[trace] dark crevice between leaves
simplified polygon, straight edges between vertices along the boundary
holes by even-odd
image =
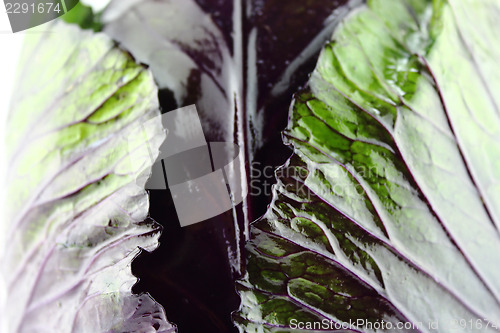
[[[169,320],[179,327],[180,332],[236,332],[231,321],[230,313],[239,306],[239,298],[234,289],[230,268],[227,263],[227,251],[223,234],[232,234],[232,225],[221,225],[219,216],[198,224],[181,228],[175,212],[174,206],[170,192],[161,190],[153,190],[149,192],[150,198],[150,215],[154,220],[163,225],[163,232],[160,238],[161,246],[152,253],[142,252],[132,265],[134,275],[139,276],[140,280],[133,288],[133,293],[149,292],[166,310]]]
[[[169,320],[177,325],[181,333],[198,332],[236,332],[230,314],[238,308],[240,299],[235,290],[234,280],[241,277],[231,272],[230,258],[236,246],[244,250],[244,238],[237,244],[232,211],[183,229],[179,225],[170,192],[164,191],[150,191],[150,217],[165,227],[160,239],[161,245],[154,253],[143,252],[133,263],[133,273],[141,279],[133,288],[134,293],[149,292],[165,309]],[[277,167],[284,164],[291,154],[291,149],[283,144],[281,132],[287,125],[289,106],[293,93],[305,84],[316,63],[321,43],[306,61],[302,62],[290,76],[284,92],[275,95],[271,92],[274,86],[290,63],[315,36],[320,31],[326,27],[325,18],[331,16],[334,9],[344,5],[346,1],[328,1],[310,0],[306,2],[294,0],[286,4],[274,1],[253,1],[253,15],[243,22],[243,33],[247,35],[253,25],[260,30],[256,48],[258,63],[257,108],[263,112],[265,121],[262,125],[252,120],[248,124],[249,133],[243,133],[249,146],[253,149],[257,135],[264,137],[263,147],[255,151],[252,164],[247,160],[246,168],[249,173],[249,191],[250,198],[248,215],[252,221],[265,213],[272,196],[271,186],[275,183],[274,173]],[[228,46],[232,51],[232,1],[197,0],[197,4],[210,15],[223,34]],[[196,104],[203,95],[200,90],[201,68],[190,71],[183,105],[177,105],[173,92],[164,88],[158,92],[163,114],[185,105]],[[218,128],[214,121],[205,115],[204,110],[198,108],[204,128]],[[221,138],[219,132],[205,132],[207,141],[229,141],[235,138]],[[243,209],[241,203],[234,212],[242,222]],[[247,45],[248,39],[245,35],[243,44]],[[330,37],[327,32],[324,36],[325,41]],[[242,252],[243,265],[246,257]],[[312,23],[304,27],[304,22]]]

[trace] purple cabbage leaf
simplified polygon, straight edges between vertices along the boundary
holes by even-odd
[[[104,33],[95,34],[61,22],[38,28],[26,36],[8,118],[7,144],[8,150],[7,204],[2,208],[0,251],[0,330],[7,333],[80,332],[98,333],[139,332],[175,332],[176,328],[166,320],[164,310],[148,294],[136,295],[130,291],[137,279],[131,273],[131,262],[141,250],[152,251],[158,246],[160,226],[148,218],[149,200],[143,184],[154,157],[165,135],[159,118],[157,88],[149,71],[120,49]]]
[[[278,172],[272,203],[263,217],[251,225],[251,239],[247,245],[247,274],[238,284],[242,307],[233,317],[242,332],[330,331],[363,332],[499,332],[500,322],[500,94],[500,47],[500,6],[497,1],[449,0],[373,0],[349,14],[336,28],[331,40],[323,49],[308,85],[294,96],[284,140],[295,153]]]

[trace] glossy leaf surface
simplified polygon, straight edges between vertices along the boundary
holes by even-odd
[[[133,295],[130,288],[136,281],[130,270],[131,260],[143,249],[150,251],[157,247],[160,228],[153,220],[146,220],[149,206],[148,196],[138,179],[150,171],[151,161],[165,135],[160,120],[149,120],[159,114],[157,92],[151,73],[120,49],[105,34],[96,34],[59,22],[26,35],[19,73],[9,115],[7,136],[9,173],[7,181],[8,205],[2,211],[0,251],[1,285],[3,293],[0,304],[0,328],[2,332],[174,332],[175,328],[166,321],[164,310],[146,294]]]
[[[500,107],[499,32],[500,5],[495,1],[453,0],[444,1],[374,0],[350,14],[336,29],[331,41],[323,50],[307,87],[294,97],[284,141],[294,148],[294,156],[279,171],[272,204],[264,217],[251,226],[247,276],[240,282],[241,307],[234,319],[244,332],[289,331],[308,322],[351,323],[348,331],[377,332],[369,323],[384,322],[392,324],[377,331],[430,332],[496,332],[500,324],[500,238]],[[398,324],[410,323],[410,328],[400,329]]]

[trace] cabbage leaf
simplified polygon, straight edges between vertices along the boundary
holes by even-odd
[[[105,34],[96,34],[59,22],[27,33],[8,119],[7,144],[8,154],[7,202],[2,210],[0,251],[0,331],[5,332],[117,332],[174,332],[176,328],[166,320],[164,310],[147,294],[133,295],[130,288],[136,281],[130,269],[132,259],[143,249],[150,251],[158,246],[160,226],[147,218],[149,201],[140,177],[148,173],[165,135],[159,119],[157,88],[150,72],[121,50]]]
[[[497,332],[500,324],[500,113],[500,46],[500,3],[492,0],[371,0],[343,20],[336,29],[330,42],[324,47],[308,85],[294,97],[284,141],[294,149],[294,155],[278,172],[273,200],[266,214],[251,226],[252,239],[247,245],[248,272],[238,285],[242,301],[234,320],[243,332],[281,332],[345,327],[348,332]]]

